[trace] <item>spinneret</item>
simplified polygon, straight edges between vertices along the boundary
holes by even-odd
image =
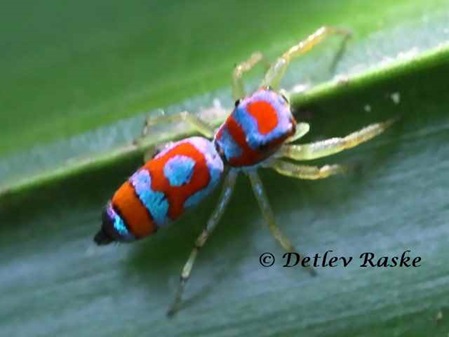
[[[110,201],[105,208],[102,215],[102,226],[99,232],[95,235],[94,239],[97,244],[102,245],[108,244],[114,241],[132,241],[136,239],[129,230],[127,225],[120,214],[115,210]]]

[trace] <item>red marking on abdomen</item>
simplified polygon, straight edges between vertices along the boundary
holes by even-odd
[[[255,118],[257,122],[258,127],[258,131],[262,134],[267,134],[274,130],[278,124],[278,118],[277,113],[275,109],[269,102],[263,101],[256,101],[248,104],[246,108],[249,114]]]
[[[184,203],[190,196],[203,189],[209,184],[210,179],[210,175],[206,160],[202,152],[198,150],[195,146],[187,142],[174,146],[174,147],[163,155],[146,163],[144,166],[150,173],[152,183],[151,187],[153,191],[158,191],[164,193],[169,203],[169,208],[168,215],[172,220],[176,220],[184,212]],[[169,181],[165,176],[164,171],[164,167],[168,160],[177,155],[183,155],[192,158],[195,162],[191,179],[187,184],[180,186],[171,186]]]
[[[112,206],[115,207],[122,217],[131,233],[138,238],[147,236],[156,231],[156,226],[151,217],[151,216],[136,194],[134,188],[131,183],[127,181],[117,190],[112,199]]]

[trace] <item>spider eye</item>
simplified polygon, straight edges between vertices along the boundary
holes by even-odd
[[[237,99],[235,102],[235,107],[238,107],[239,103],[240,105],[241,99]]]
[[[296,132],[296,124],[293,120],[291,126],[291,131],[290,131],[293,136]]]
[[[260,144],[258,147],[258,150],[261,151],[266,151],[268,149],[269,145],[266,143],[262,143],[264,144]]]

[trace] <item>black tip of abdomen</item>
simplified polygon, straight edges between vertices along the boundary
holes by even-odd
[[[115,240],[108,235],[103,229],[100,229],[94,237],[94,242],[98,245],[105,245],[109,244]]]

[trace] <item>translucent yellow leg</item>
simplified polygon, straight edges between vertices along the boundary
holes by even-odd
[[[269,69],[266,74],[263,82],[263,86],[269,86],[275,89],[278,89],[281,81],[288,66],[292,59],[308,52],[315,46],[321,42],[327,37],[331,35],[340,34],[347,37],[350,36],[350,31],[333,27],[324,26],[320,28],[314,33],[285,52]]]
[[[269,166],[280,174],[291,177],[301,179],[313,180],[326,178],[332,175],[343,173],[346,171],[345,167],[338,165],[327,165],[320,167],[316,166],[300,165],[281,160],[276,160]]]
[[[287,139],[287,143],[293,142],[302,137],[309,132],[310,128],[310,125],[307,123],[298,123],[296,126],[296,131],[294,135]]]
[[[211,234],[216,227],[220,219],[223,214],[230,199],[233,191],[238,173],[237,171],[230,170],[230,171],[225,179],[222,192],[217,206],[207,222],[206,226],[196,240],[195,244],[187,261],[183,267],[181,272],[180,279],[174,301],[167,312],[167,316],[172,317],[180,308],[182,301],[182,296],[187,282],[189,278],[194,264],[199,251],[204,245]]]
[[[242,77],[244,73],[250,70],[259,62],[263,59],[263,55],[259,52],[256,52],[251,55],[249,59],[237,65],[234,69],[232,76],[232,93],[234,100],[235,100],[245,97],[245,92]]]
[[[276,241],[282,246],[285,251],[290,252],[298,252],[294,247],[290,241],[281,231],[277,225],[275,219],[273,212],[271,208],[262,183],[256,171],[248,172],[248,174],[252,188],[264,217],[268,224],[269,229]],[[312,276],[315,276],[316,274],[315,270],[310,267],[306,267]],[[301,256],[306,256],[302,254],[298,254]]]
[[[202,120],[197,116],[188,112],[189,111],[184,111],[179,113],[167,115],[152,116],[147,118],[141,135],[134,143],[137,144],[141,141],[148,135],[151,130],[151,127],[163,124],[182,122],[190,124],[196,131],[202,135],[207,138],[212,138],[214,133],[214,128]]]
[[[296,160],[310,160],[327,156],[352,148],[371,139],[380,134],[392,124],[395,121],[393,119],[385,122],[372,124],[360,130],[341,138],[332,138],[307,144],[287,145],[282,146],[278,154],[279,157],[284,157]]]

